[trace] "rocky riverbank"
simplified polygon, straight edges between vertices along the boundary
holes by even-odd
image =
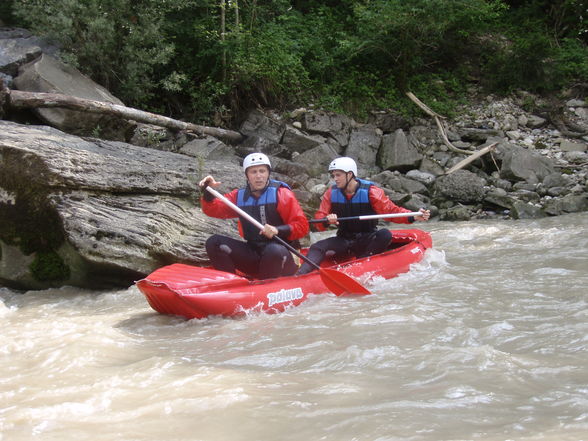
[[[237,144],[229,144],[215,137],[91,115],[57,108],[39,108],[29,112],[15,112],[6,101],[2,109],[4,121],[0,121],[0,284],[22,289],[37,289],[68,284],[93,288],[106,285],[127,285],[160,266],[175,262],[206,264],[203,242],[213,232],[235,234],[233,222],[206,218],[198,208],[197,180],[209,173],[215,175],[226,191],[245,183],[239,162],[250,151],[263,151],[271,157],[274,176],[292,185],[309,217],[314,212],[328,183],[327,165],[335,156],[346,155],[357,159],[360,175],[381,185],[393,201],[412,210],[431,208],[434,220],[466,220],[474,218],[522,219],[557,215],[588,210],[588,109],[583,97],[568,97],[557,120],[527,108],[542,109],[542,98],[523,93],[508,98],[476,97],[460,110],[458,118],[440,121],[425,115],[410,121],[391,111],[373,113],[365,123],[310,107],[279,115],[271,111],[253,110],[236,129],[245,139]],[[7,86],[20,91],[57,93],[119,104],[108,92],[37,45],[37,41],[23,30],[0,32],[0,71]],[[493,145],[493,150],[455,172],[451,169],[476,152]]]

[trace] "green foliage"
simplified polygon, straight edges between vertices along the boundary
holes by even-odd
[[[557,67],[556,78],[560,87],[564,87],[576,81],[586,81],[588,78],[588,47],[580,42],[579,39],[566,38],[561,41],[561,46],[555,51],[553,63]]]
[[[144,104],[153,94],[157,84],[151,76],[156,66],[166,64],[173,55],[173,44],[162,39],[161,29],[166,10],[165,3],[157,0],[88,0],[81,2],[77,0],[14,0],[14,14],[35,33],[48,36],[58,41],[62,47],[65,59],[129,104]]]
[[[59,255],[53,251],[44,251],[42,252],[37,252],[33,261],[30,265],[29,268],[33,277],[38,281],[63,281],[68,279],[70,275],[70,269]]]
[[[3,0],[0,3],[0,21],[3,21],[5,25],[10,25],[14,23],[14,17],[12,12],[13,8],[13,4],[14,0]]]
[[[476,43],[475,37],[487,31],[494,20],[498,18],[503,6],[500,1],[468,0],[413,0],[409,2],[398,0],[376,0],[364,4],[358,3],[355,9],[357,24],[356,33],[346,42],[350,60],[363,64],[367,63],[384,71],[394,70],[398,89],[406,89],[412,76],[428,71],[433,71],[440,66],[448,66],[459,60],[461,54],[470,42]]]
[[[508,92],[518,89],[524,89],[539,93],[556,91],[576,81],[584,81],[588,76],[588,48],[576,39],[564,39],[559,46],[555,46],[547,34],[539,31],[512,36],[509,40],[507,45],[498,48],[494,51],[489,53],[488,60],[483,71],[483,75],[486,86],[493,90]]]
[[[311,102],[323,107],[361,117],[374,108],[392,108],[407,114],[416,109],[406,98],[405,91],[412,91],[436,111],[449,116],[471,81],[484,86],[491,92],[525,89],[533,91],[553,91],[587,78],[587,28],[582,18],[586,13],[585,0],[316,0],[257,2],[207,0],[9,0],[0,7],[34,32],[52,37],[63,45],[65,57],[130,105],[146,107],[156,112],[197,122],[238,120],[241,112],[256,106],[288,107]],[[224,11],[225,27],[221,34],[221,15]]]
[[[231,86],[231,96],[236,101],[237,107],[248,107],[242,105],[243,100],[264,106],[281,106],[290,101],[295,101],[303,95],[308,85],[307,73],[297,49],[297,45],[281,27],[273,23],[265,26],[256,33],[241,33],[229,46],[231,73],[229,81]]]

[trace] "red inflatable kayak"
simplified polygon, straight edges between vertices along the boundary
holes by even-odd
[[[207,268],[178,264],[174,264],[160,268],[136,283],[152,308],[163,314],[179,315],[188,318],[202,318],[212,315],[217,315],[229,317],[243,315],[250,310],[272,313],[279,312],[290,306],[296,306],[303,302],[312,294],[330,293],[329,289],[324,285],[318,270],[302,276],[293,276],[262,280],[253,280],[230,273]],[[393,230],[393,240],[388,251],[374,256],[340,262],[325,261],[321,266],[335,269],[349,276],[365,281],[377,276],[388,279],[409,270],[410,265],[421,260],[426,249],[432,246],[431,236],[426,232],[414,229]]]

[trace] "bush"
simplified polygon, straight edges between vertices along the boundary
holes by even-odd
[[[173,54],[173,45],[162,39],[161,28],[166,11],[157,0],[87,0],[83,2],[75,0],[14,0],[14,15],[35,33],[55,39],[62,47],[62,55],[67,62],[75,66],[130,105],[145,104],[152,96],[157,84],[151,76],[156,66],[167,63]]]

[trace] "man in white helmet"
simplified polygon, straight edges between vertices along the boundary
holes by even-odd
[[[334,183],[322,196],[320,207],[315,215],[316,220],[326,218],[327,225],[337,225],[338,229],[336,236],[319,241],[312,245],[307,256],[312,261],[319,265],[325,257],[346,257],[351,254],[359,258],[381,253],[386,250],[392,239],[392,235],[389,229],[377,229],[378,219],[338,221],[338,218],[379,214],[400,213],[406,213],[410,211],[396,205],[386,196],[383,190],[371,182],[357,177],[357,164],[351,157],[341,157],[333,160],[328,168]],[[421,215],[414,217],[392,218],[391,221],[399,223],[411,223],[417,220],[427,221],[431,211],[420,209]],[[306,274],[315,268],[306,262],[298,270],[297,275]],[[315,225],[319,231],[323,231],[328,227],[323,224],[319,223]]]
[[[261,231],[247,220],[240,218],[238,224],[239,233],[247,242],[216,234],[212,236],[206,242],[207,253],[214,268],[220,270],[234,273],[238,270],[250,276],[262,279],[272,278],[294,274],[298,268],[289,250],[278,242],[271,240],[276,235],[298,249],[298,240],[309,232],[309,224],[294,194],[288,185],[283,182],[270,179],[271,164],[268,157],[262,153],[253,153],[245,157],[243,164],[247,185],[223,195],[229,200],[253,217],[265,227]],[[238,217],[237,213],[205,190],[206,186],[216,187],[221,184],[209,175],[202,179],[199,184],[202,191],[202,211],[211,217],[224,218],[233,218]]]

